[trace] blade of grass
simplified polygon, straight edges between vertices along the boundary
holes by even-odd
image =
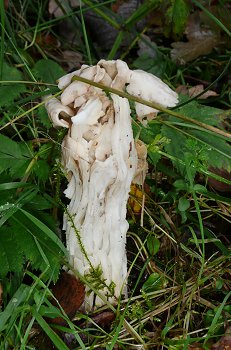
[[[5,14],[4,1],[2,0],[0,0],[0,10],[1,28],[1,35],[0,48],[1,46],[0,55],[0,79],[2,79],[3,61],[4,57],[5,35]]]
[[[82,10],[82,1],[80,1],[80,15],[82,27],[82,29],[85,45],[88,59],[89,65],[92,65],[92,59],[91,55],[90,48],[88,40],[88,37],[85,24],[84,18]]]
[[[207,9],[198,1],[197,0],[193,0],[193,3],[206,13],[224,32],[230,37],[231,37],[231,33],[222,22]]]
[[[118,34],[114,43],[109,54],[108,55],[108,60],[110,60],[114,58],[121,44],[124,37],[124,32],[121,30]]]
[[[44,223],[39,220],[34,216],[25,210],[21,208],[18,209],[34,224],[50,238],[53,242],[57,244],[57,245],[65,255],[66,256],[67,256],[67,252],[65,247],[64,246],[61,241],[56,234],[47,227]]]
[[[48,97],[46,100],[41,102],[36,105],[28,110],[24,112],[10,121],[0,128],[0,131],[7,127],[11,125],[23,117],[27,115],[41,106],[44,106],[45,102],[46,102],[54,97],[55,97],[59,96],[62,92],[63,91],[59,91],[59,92],[53,95]],[[47,93],[48,94],[49,94],[48,90]]]
[[[204,344],[206,344],[206,343],[211,336],[212,336],[215,329],[217,325],[219,318],[221,315],[223,309],[226,304],[226,303],[231,295],[231,290],[225,297],[223,301],[218,308],[217,312],[216,312],[211,324],[208,330],[207,335],[204,341]]]
[[[32,308],[32,314],[38,323],[57,348],[59,350],[69,350],[69,349],[59,336],[55,333],[49,325],[37,311],[33,306]]]
[[[88,5],[90,9],[91,9],[102,18],[112,26],[116,29],[119,30],[121,29],[120,25],[111,17],[108,15],[106,11],[104,12],[100,9],[94,6],[94,5],[95,4],[88,0],[82,0],[84,4]]]

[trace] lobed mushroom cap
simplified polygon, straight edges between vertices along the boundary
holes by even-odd
[[[148,101],[156,103],[164,107],[174,107],[178,102],[178,96],[176,92],[175,92],[166,84],[160,79],[152,74],[141,70],[136,70],[131,72],[130,81],[127,87],[127,92],[132,95],[138,97],[142,98]],[[139,103],[135,103],[136,112],[138,117],[141,119],[145,116],[150,114],[157,113],[158,109],[152,108]]]

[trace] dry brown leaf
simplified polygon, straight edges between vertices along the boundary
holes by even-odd
[[[62,53],[64,61],[65,62],[67,66],[67,70],[70,71],[75,70],[81,66],[83,62],[83,57],[81,54],[81,53],[69,50],[64,50]]]
[[[49,3],[48,9],[50,14],[57,18],[58,17],[63,16],[64,14],[61,8],[57,3],[55,0],[50,0]],[[75,7],[79,6],[79,1],[77,0],[69,0],[68,2],[71,7]],[[63,0],[59,0],[59,2],[61,5],[65,2]]]
[[[195,11],[194,13],[189,16],[185,31],[188,41],[195,40],[193,39],[201,40],[203,35],[205,35],[206,31],[204,31],[201,27],[200,11]]]
[[[110,328],[111,323],[115,320],[115,314],[111,311],[104,311],[100,313],[95,315],[92,315],[91,318],[95,323],[104,329],[106,328]]]
[[[179,94],[186,95],[188,95],[188,91],[190,89],[185,85],[179,85],[176,89],[175,91]]]
[[[199,94],[204,91],[204,86],[201,84],[195,86],[190,88],[189,91],[189,95],[190,97],[194,97],[198,95]],[[215,91],[209,90],[207,91],[198,97],[198,99],[205,99],[209,97],[211,97],[218,96],[218,95]]]
[[[202,344],[198,343],[194,343],[190,345],[189,344],[188,350],[203,350],[204,348],[203,349]]]
[[[218,342],[213,345],[211,349],[214,350],[231,350],[231,327],[228,327],[226,331],[224,336],[222,337],[221,338]]]
[[[213,178],[209,177],[208,180],[209,185],[213,187],[216,190],[220,192],[231,192],[231,185],[224,183]],[[214,168],[215,167],[210,167],[209,170],[210,171],[215,174],[224,178],[230,181],[231,181],[231,173],[224,169]]]
[[[206,28],[206,29],[202,27],[201,22],[200,15],[199,11],[191,15],[188,20],[187,26],[185,31],[188,41],[189,42],[176,42],[172,43],[171,58],[175,61],[180,64],[185,64],[185,63],[193,60],[202,55],[206,55],[210,53],[217,43],[219,45],[219,39],[216,33]]]
[[[73,319],[83,302],[85,297],[85,288],[84,284],[73,275],[67,272],[63,272],[52,290],[54,296],[58,301],[62,308],[71,320]],[[50,320],[51,323],[61,325],[65,325],[66,323],[64,319],[60,317],[58,317]],[[53,304],[57,307],[57,303],[54,300]]]
[[[203,92],[204,90],[204,86],[201,84],[199,84],[195,86],[190,88],[184,85],[179,85],[176,90],[179,93],[184,95],[188,95],[190,97],[194,97]],[[205,99],[209,97],[211,97],[218,96],[218,95],[215,91],[209,90],[207,91],[198,97],[198,99]]]
[[[202,55],[206,55],[210,53],[217,43],[217,39],[215,35],[211,33],[211,35],[208,35],[203,38],[205,39],[194,39],[188,42],[176,42],[172,43],[173,50],[172,48],[171,52],[171,56],[172,60],[180,64],[184,64],[188,62],[193,60]]]

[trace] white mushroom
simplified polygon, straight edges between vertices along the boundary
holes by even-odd
[[[65,193],[70,200],[64,219],[63,227],[66,232],[67,247],[69,252],[70,264],[84,276],[94,275],[94,270],[100,270],[102,283],[100,292],[104,294],[110,302],[115,303],[120,296],[127,294],[126,284],[127,276],[126,237],[128,226],[126,219],[126,207],[131,184],[134,178],[139,183],[143,182],[147,170],[146,159],[146,152],[144,144],[138,144],[136,151],[131,124],[131,112],[128,100],[112,93],[109,98],[101,89],[76,81],[70,81],[75,74],[123,91],[127,90],[131,94],[165,106],[174,106],[178,103],[177,95],[165,84],[159,79],[150,74],[140,71],[131,71],[125,62],[101,60],[96,66],[89,67],[85,66],[79,70],[59,79],[59,87],[64,89],[61,96],[61,101],[49,102],[45,104],[54,126],[69,127],[68,135],[64,138],[62,148],[62,158],[63,164],[68,174],[69,183]],[[94,302],[96,306],[102,305],[103,301],[98,297],[94,300],[93,293],[87,294],[85,306],[88,309],[92,307]],[[136,103],[137,114],[142,119],[145,115],[157,111]],[[62,119],[63,111],[70,116],[69,124]]]
[[[129,84],[127,87],[127,92],[133,96],[140,97],[148,101],[156,103],[164,107],[174,107],[178,102],[178,98],[177,93],[172,90],[162,81],[157,77],[149,73],[145,72],[141,70],[136,70],[132,72]],[[150,115],[157,114],[158,110],[141,104],[139,103],[135,103],[135,106],[138,119],[142,121],[143,117]]]
[[[46,97],[45,102],[45,106],[53,123],[56,127],[62,127],[69,128],[69,122],[64,119],[68,117],[75,115],[74,114],[73,110],[69,107],[68,106],[64,106],[57,98],[51,97],[51,95],[47,96]]]

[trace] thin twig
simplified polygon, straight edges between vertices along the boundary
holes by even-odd
[[[79,76],[74,76],[71,81],[79,81],[85,83],[114,94],[127,99],[150,107],[156,109],[160,111],[176,117],[177,118],[196,125],[202,128],[211,132],[213,132],[226,138],[231,139],[231,134],[219,129],[215,127],[196,120],[192,118],[179,114],[179,113],[172,110],[166,108],[156,103],[145,100],[139,97],[134,96],[129,94],[126,92],[115,89],[93,81]]]

